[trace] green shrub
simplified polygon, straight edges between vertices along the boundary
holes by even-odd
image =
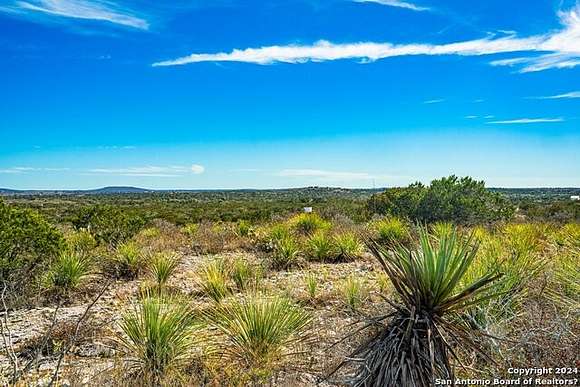
[[[229,283],[230,272],[225,260],[219,258],[211,261],[204,265],[198,276],[198,282],[202,289],[203,293],[213,299],[214,301],[219,302],[227,296],[231,294],[231,289]]]
[[[289,299],[282,297],[276,297],[268,298],[255,295],[241,300],[232,300],[228,303],[220,304],[214,309],[206,313],[207,321],[220,332],[218,337],[225,347],[222,355],[249,371],[251,377],[254,381],[258,378],[266,378],[278,367],[282,360],[299,352],[299,347],[307,340],[306,330],[311,321],[310,315],[305,311],[292,303]]]
[[[92,234],[85,230],[80,230],[70,234],[66,236],[67,248],[71,253],[87,258],[93,253],[95,248],[97,247],[97,243],[95,239]]]
[[[326,261],[333,261],[337,255],[333,239],[327,233],[323,232],[318,232],[310,237],[307,242],[307,249],[308,255],[310,259],[323,262]]]
[[[118,208],[110,205],[94,205],[96,206],[82,207],[72,216],[71,222],[77,230],[82,229],[88,230],[95,238],[100,243],[104,243],[108,245],[115,246],[131,238],[137,234],[145,224],[145,219],[137,215],[125,212]]]
[[[243,220],[240,220],[236,225],[236,234],[241,237],[247,237],[249,236],[252,229],[252,228],[251,224],[247,221]]]
[[[47,271],[53,258],[57,257],[64,248],[65,244],[62,234],[55,228],[48,223],[36,212],[26,209],[18,209],[6,204],[0,199],[0,286],[5,283],[7,287],[7,304],[12,305],[22,301],[36,289],[41,283],[41,274]]]
[[[286,237],[276,242],[271,256],[271,260],[272,266],[276,269],[284,269],[288,268],[292,266],[296,263],[298,257],[299,251],[300,253],[298,244],[293,237]]]
[[[470,225],[508,219],[513,216],[514,209],[510,202],[498,193],[486,189],[484,181],[476,181],[469,177],[459,178],[454,175],[435,180],[427,187],[420,183],[414,183],[405,188],[391,188],[380,194],[373,195],[367,204],[367,208],[373,213],[402,217],[423,223],[431,223],[439,221]]]
[[[139,377],[144,382],[157,385],[173,374],[178,373],[190,364],[195,338],[196,326],[193,310],[188,303],[165,295],[161,296],[155,296],[145,295],[134,309],[123,314],[120,324],[122,334],[117,337],[121,349],[129,359],[128,364],[133,376]]]
[[[193,223],[189,223],[187,224],[181,228],[181,232],[190,237],[194,237],[197,233],[199,229],[199,224]]]
[[[175,254],[170,252],[161,252],[153,255],[148,265],[148,270],[151,277],[159,288],[164,287],[169,279],[175,272],[179,264],[179,260]]]
[[[330,223],[324,220],[318,215],[314,213],[302,213],[297,215],[290,219],[290,225],[299,233],[303,235],[309,235],[313,234],[317,232],[326,230],[330,228]]]
[[[286,225],[282,224],[275,224],[268,230],[267,237],[269,242],[274,243],[275,243],[281,240],[291,237],[291,235],[290,231]]]
[[[137,244],[132,241],[122,243],[118,246],[112,260],[114,274],[119,277],[123,278],[132,279],[137,278],[145,266],[146,263],[141,250]]]
[[[408,225],[401,219],[394,217],[388,217],[375,222],[373,226],[380,242],[392,246],[399,244],[404,244],[410,240],[410,231]]]
[[[364,246],[360,241],[357,236],[352,233],[346,233],[342,234],[339,234],[334,237],[334,244],[336,251],[336,258],[343,261],[354,260],[362,254],[364,250]]]
[[[84,278],[90,273],[90,264],[87,259],[74,253],[64,252],[59,257],[52,265],[48,273],[48,286],[52,289],[59,291],[66,292],[76,289]]]
[[[139,235],[146,239],[152,239],[156,238],[160,236],[161,232],[157,227],[149,227],[140,231]]]

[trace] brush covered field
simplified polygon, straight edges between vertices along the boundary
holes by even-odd
[[[429,386],[440,380],[514,380],[520,383],[530,375],[518,375],[513,369],[566,368],[565,374],[543,374],[545,380],[574,386],[580,355],[580,228],[577,203],[568,203],[565,197],[511,197],[505,193],[479,194],[473,205],[473,190],[453,189],[467,182],[452,180],[448,185],[402,189],[387,193],[310,190],[298,194],[222,193],[204,201],[194,194],[95,195],[7,196],[0,203],[1,298],[0,385],[216,385],[274,385],[278,386],[355,385]],[[302,206],[314,206],[313,214],[301,213]]]

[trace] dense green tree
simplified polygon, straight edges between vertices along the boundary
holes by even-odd
[[[39,275],[45,271],[54,257],[64,248],[64,240],[62,234],[54,227],[44,220],[41,215],[31,209],[19,209],[6,204],[0,200],[0,287],[6,285],[9,290],[8,294],[10,303],[31,291],[38,282]]]
[[[95,206],[82,207],[72,216],[71,222],[76,229],[86,229],[93,235],[98,242],[108,244],[114,246],[134,236],[144,226],[146,222],[144,218],[138,215],[131,214],[111,205],[93,205]]]
[[[513,207],[501,194],[487,190],[483,181],[477,181],[469,177],[460,178],[452,175],[437,180],[433,180],[429,186],[425,186],[420,183],[415,183],[403,188],[391,188],[382,193],[373,195],[366,206],[373,213],[383,214],[409,218],[415,221],[429,223],[441,221],[449,221],[458,224],[473,224],[506,219],[513,215]]]

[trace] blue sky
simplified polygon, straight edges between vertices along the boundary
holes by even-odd
[[[396,186],[457,173],[483,179],[491,186],[516,187],[545,186],[580,186],[580,3],[574,1],[508,1],[297,0],[247,1],[231,0],[161,2],[149,0],[0,0],[0,187],[48,189],[92,188],[109,185],[130,185],[153,188],[274,188],[318,185],[351,187]]]

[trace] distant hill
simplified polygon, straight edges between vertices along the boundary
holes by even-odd
[[[0,195],[74,195],[93,194],[97,195],[102,194],[134,194],[156,192],[153,190],[128,186],[113,186],[109,187],[87,190],[17,190],[0,188]]]

